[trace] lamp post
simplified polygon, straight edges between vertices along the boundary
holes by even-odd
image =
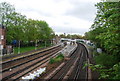
[[[17,42],[19,43],[18,50],[18,54],[20,54],[20,40]]]
[[[37,43],[37,39],[35,42],[35,50],[37,50],[38,44]]]

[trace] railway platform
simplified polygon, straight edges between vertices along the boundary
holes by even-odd
[[[76,43],[71,45],[72,44],[68,43],[67,44],[61,51],[62,55],[63,53],[65,57],[70,56],[68,55],[72,54],[73,51],[77,48],[77,44]]]
[[[84,81],[88,81],[86,80],[90,79],[89,76],[88,67],[86,67],[83,69],[82,69],[84,66],[84,64],[88,59],[88,53],[86,47],[82,44],[78,43],[77,46],[78,47],[75,47],[76,45],[73,46],[73,49],[71,45],[70,47],[69,44],[65,47],[63,52],[66,51],[64,54],[67,56],[69,56],[70,59],[67,60],[62,63],[55,69],[53,69],[55,70],[46,76],[42,78],[44,79],[46,79],[42,81],[44,81],[47,79],[49,79],[49,81],[53,81],[55,80],[60,81],[58,80],[63,81],[81,81],[79,80]],[[75,50],[71,55],[72,50],[74,50],[75,48]],[[67,51],[69,54],[66,54]],[[71,47],[72,49],[70,49]]]

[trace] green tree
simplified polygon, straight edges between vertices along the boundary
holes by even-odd
[[[116,58],[117,60],[111,67],[107,68],[108,67],[106,66],[105,66],[106,68],[105,67],[102,71],[101,69],[101,74],[104,78],[113,78],[117,75],[118,76],[120,76],[120,74],[117,73],[119,72],[117,69],[117,72],[113,70],[111,70],[115,66],[113,66],[118,64],[120,60],[120,33],[119,34],[120,30],[120,22],[119,24],[120,18],[120,2],[99,2],[101,3],[97,3],[96,6],[98,10],[97,11],[96,17],[94,21],[94,23],[91,27],[91,30],[90,31],[86,33],[86,37],[88,37],[88,38],[96,43],[97,47],[100,47],[105,50],[103,51],[108,57],[112,55],[112,57]],[[110,69],[109,71],[110,71],[109,73],[105,72],[106,69]],[[102,61],[102,59],[100,56],[99,59],[100,60]],[[112,58],[108,58],[111,59],[112,61]],[[104,77],[105,76],[107,75],[107,77]],[[112,74],[114,73],[115,75]],[[104,58],[106,58],[105,56]],[[116,79],[118,79],[117,77]]]
[[[15,8],[11,5],[9,3],[3,2],[1,3],[0,4],[0,24],[6,26],[7,28],[7,24],[8,25],[10,21],[9,18],[11,15],[11,14],[15,12]]]
[[[0,20],[0,24],[4,25],[5,27],[6,25],[7,33],[6,37],[7,39],[7,44],[12,44],[10,43],[14,40],[17,40],[18,42],[18,47],[20,50],[21,43],[27,43],[25,42],[30,43],[31,41],[35,44],[35,48],[36,50],[37,42],[39,42],[41,40],[46,42],[47,41],[51,41],[49,40],[53,39],[54,33],[53,31],[49,26],[46,21],[42,21],[30,19],[27,19],[26,16],[22,15],[21,14],[16,12],[14,7],[8,3],[4,2],[2,3],[0,3],[0,15],[1,19]],[[20,51],[19,49],[18,54]]]

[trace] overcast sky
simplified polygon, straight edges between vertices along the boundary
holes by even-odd
[[[96,7],[94,6],[96,3],[102,1],[100,0],[1,0],[0,1],[1,2],[5,1],[8,2],[15,7],[16,11],[22,14],[27,16],[27,18],[30,18],[40,20],[45,20],[53,30],[57,33],[75,33],[83,35],[84,33],[88,31],[92,24],[95,17],[96,11]]]

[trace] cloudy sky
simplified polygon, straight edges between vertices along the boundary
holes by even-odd
[[[30,18],[40,20],[45,20],[53,30],[57,33],[74,33],[83,35],[84,33],[88,31],[92,24],[95,17],[96,11],[96,7],[94,6],[96,3],[102,1],[100,0],[1,0],[0,1],[1,2],[5,1],[8,2],[16,8],[16,11],[22,14],[27,16],[27,18]]]

